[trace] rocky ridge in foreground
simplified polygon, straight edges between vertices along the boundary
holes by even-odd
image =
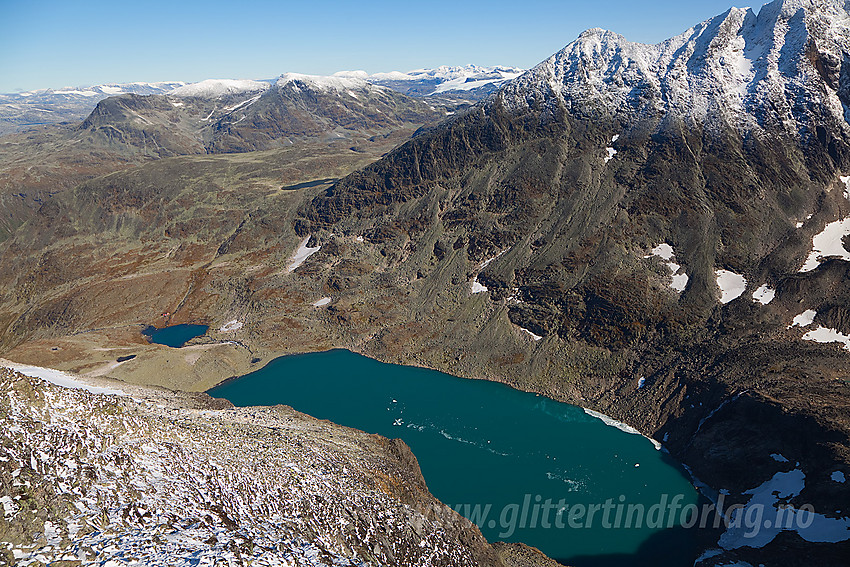
[[[0,367],[0,415],[3,425],[0,446],[0,504],[0,564],[41,565],[63,560],[74,566],[94,560],[151,565],[245,564],[278,565],[505,565],[475,527],[428,494],[414,456],[403,442],[370,435],[305,416],[288,407],[234,408],[222,400],[126,386],[132,397],[65,388]],[[501,546],[499,554],[512,555]]]

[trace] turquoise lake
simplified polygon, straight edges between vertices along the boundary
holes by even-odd
[[[227,399],[238,406],[285,404],[312,416],[384,436],[402,439],[414,450],[431,493],[478,524],[488,541],[518,541],[537,547],[554,559],[577,566],[692,565],[697,552],[693,531],[679,527],[678,515],[664,506],[675,498],[682,506],[698,503],[698,495],[680,467],[646,438],[620,430],[584,412],[581,408],[516,390],[494,382],[462,379],[432,370],[381,363],[342,349],[326,352],[280,357],[261,369],[208,391],[210,395]],[[627,505],[632,508],[627,527]]]
[[[175,348],[179,348],[183,346],[190,340],[196,337],[205,335],[209,328],[207,325],[183,324],[179,325],[174,325],[158,329],[154,327],[150,326],[142,330],[142,334],[148,338],[149,342],[157,344],[161,344]]]

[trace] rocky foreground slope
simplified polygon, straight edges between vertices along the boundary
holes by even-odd
[[[498,554],[471,524],[429,495],[413,456],[403,442],[372,436],[308,417],[285,407],[235,409],[219,399],[126,387],[128,395],[109,395],[62,387],[0,367],[0,504],[0,564],[28,565],[133,564],[173,566],[217,564],[242,565],[446,565],[513,565],[511,557],[535,557],[535,553],[503,546]]]

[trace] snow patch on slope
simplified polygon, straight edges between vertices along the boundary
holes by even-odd
[[[746,280],[744,276],[724,269],[715,269],[716,282],[721,291],[720,303],[724,304],[728,303],[742,295],[746,289]]]
[[[120,390],[112,388],[94,386],[85,382],[78,377],[69,373],[53,369],[17,363],[0,358],[0,367],[4,367],[9,368],[27,376],[38,378],[64,388],[79,389],[96,394],[104,394],[126,396],[127,394]]]
[[[831,518],[818,513],[789,506],[782,509],[782,522],[778,521],[780,501],[798,496],[805,487],[805,475],[802,470],[797,469],[787,472],[778,472],[774,476],[757,487],[742,493],[751,497],[742,509],[736,509],[730,513],[730,526],[722,535],[719,541],[721,547],[728,550],[744,547],[761,548],[768,544],[782,531],[795,531],[805,540],[811,542],[828,542],[835,543],[850,539],[850,518]],[[747,519],[756,516],[764,522],[755,527],[749,525]]]
[[[844,237],[850,235],[850,217],[844,219],[835,221],[827,224],[823,231],[813,237],[812,250],[800,270],[800,272],[808,272],[817,268],[827,257],[837,257],[850,262],[850,253],[845,249],[842,241]]]
[[[675,254],[672,246],[666,243],[662,243],[651,250],[651,254],[643,257],[648,258],[655,256],[664,260],[671,273],[671,278],[670,287],[677,292],[681,293],[686,287],[690,277],[683,271],[681,271],[682,266],[675,262]]]
[[[793,318],[791,325],[789,325],[788,329],[795,326],[806,327],[812,324],[817,314],[817,311],[810,309],[808,309]]]
[[[815,329],[809,331],[803,335],[802,339],[822,343],[829,343],[836,342],[843,343],[844,349],[850,351],[850,335],[846,335],[835,329],[819,326]]]
[[[753,301],[765,305],[769,304],[775,297],[776,291],[768,286],[767,284],[763,284],[753,292]]]
[[[292,272],[300,266],[311,256],[320,250],[321,245],[314,247],[309,247],[309,243],[311,236],[308,235],[300,244],[299,247],[290,259],[290,262],[287,267],[287,272]]]

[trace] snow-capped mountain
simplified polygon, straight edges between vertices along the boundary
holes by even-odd
[[[508,86],[499,95],[505,104],[517,112],[551,99],[570,108],[599,109],[631,122],[636,117],[662,120],[681,119],[690,125],[731,125],[744,132],[759,127],[777,127],[794,136],[815,116],[831,116],[842,124],[850,98],[850,88],[844,59],[850,51],[850,17],[840,0],[778,0],[766,5],[756,14],[752,9],[734,8],[656,46],[634,43],[615,33],[599,29],[590,30]]]
[[[258,93],[268,89],[271,83],[267,81],[259,81],[243,79],[238,80],[234,79],[208,79],[206,80],[177,87],[166,93],[173,96],[183,98],[189,98],[193,97],[202,98],[220,98],[226,96],[245,93]]]
[[[424,96],[444,94],[451,95],[459,95],[476,100],[493,91],[500,86],[522,74],[522,69],[502,66],[490,67],[471,65],[461,66],[442,66],[432,69],[419,69],[404,73],[398,71],[369,74],[363,71],[340,71],[333,76],[360,78],[373,84],[385,86],[412,96]]]
[[[298,80],[306,80],[319,87],[337,86],[340,91],[346,81],[356,81],[350,85],[360,86],[364,83],[386,87],[410,96],[438,96],[448,100],[474,101],[482,98],[522,73],[521,69],[501,66],[493,67],[467,66],[441,66],[434,69],[421,69],[404,73],[395,71],[370,75],[363,71],[342,71],[326,77],[286,72],[276,80],[228,79],[209,79],[193,83],[175,82],[108,84],[85,87],[71,87],[4,94],[0,94],[0,135],[37,126],[82,120],[94,109],[97,103],[106,98],[123,94],[149,95],[154,94],[166,94],[180,98],[216,99],[254,93],[259,95],[276,83]]]

